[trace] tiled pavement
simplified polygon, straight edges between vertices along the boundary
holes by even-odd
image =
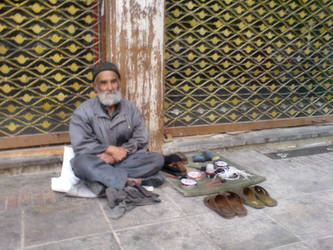
[[[118,220],[110,219],[108,206],[105,199],[92,199],[72,198],[50,191],[50,177],[59,176],[59,172],[53,172],[16,176],[0,176],[0,249],[48,249],[94,249],[98,250],[111,249],[192,249],[284,249],[333,249],[333,152],[302,157],[273,160],[262,154],[280,148],[287,148],[288,142],[282,143],[217,151],[223,156],[253,172],[265,176],[267,181],[261,183],[279,203],[277,207],[260,209],[248,208],[248,215],[227,220],[217,215],[202,204],[203,197],[184,197],[167,183],[154,191],[161,195],[162,203],[136,208]]]

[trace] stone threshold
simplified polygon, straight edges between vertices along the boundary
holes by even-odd
[[[333,127],[332,123],[318,125],[284,128],[269,129],[253,131],[246,131],[234,133],[230,133],[207,135],[182,137],[174,138],[169,142],[163,144],[162,151],[165,155],[177,152],[192,152],[228,148],[258,144],[300,140],[323,137],[328,137],[328,140],[333,141]],[[16,175],[28,173],[34,173],[42,171],[52,171],[61,169],[63,155],[64,145],[53,146],[3,151],[0,151],[0,175]]]
[[[235,133],[230,133],[196,136],[173,138],[173,140],[164,144],[163,149],[163,154],[169,154],[177,152],[191,152],[227,148],[268,143],[280,142],[287,141],[300,140],[323,137],[328,137],[333,136],[333,123],[326,123],[320,125],[302,126],[298,127],[280,128],[268,129],[252,131],[246,131]]]
[[[17,175],[29,173],[34,173],[42,171],[50,171],[59,170],[61,167],[63,156],[64,149],[64,145],[59,146],[52,146],[33,148],[20,149],[12,150],[0,151],[0,175]]]

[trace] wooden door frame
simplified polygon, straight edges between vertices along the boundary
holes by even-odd
[[[121,75],[121,88],[125,97],[136,104],[141,111],[146,123],[149,133],[149,150],[162,152],[164,122],[163,118],[164,82],[164,28],[165,0],[159,0],[136,1],[130,0],[104,0],[105,8],[110,11],[105,11],[104,21],[105,27],[101,28],[105,31],[104,43],[105,47],[102,47],[103,60],[113,61],[118,67]]]
[[[245,131],[258,130],[276,128],[290,127],[311,125],[315,125],[322,124],[333,121],[333,116],[322,116],[320,117],[311,117],[288,119],[271,120],[263,121],[240,122],[234,123],[218,124],[212,125],[180,127],[165,127],[164,132],[169,135],[176,137],[198,135],[211,134],[215,134],[228,132]]]

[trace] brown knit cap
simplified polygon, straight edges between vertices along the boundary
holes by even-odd
[[[120,80],[120,74],[118,69],[115,64],[114,64],[111,62],[102,62],[98,64],[93,68],[93,80],[94,82],[97,75],[97,74],[103,71],[110,70],[114,72],[118,75],[118,76]]]

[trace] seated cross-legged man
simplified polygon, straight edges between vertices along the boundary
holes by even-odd
[[[110,62],[105,62],[97,65],[93,70],[93,84],[97,97],[88,100],[81,104],[74,112],[70,124],[70,136],[72,145],[75,155],[71,162],[73,170],[76,176],[90,184],[93,188],[96,183],[98,187],[123,189],[126,185],[142,185],[158,187],[164,182],[163,176],[158,172],[163,166],[164,162],[164,158],[160,153],[148,151],[147,147],[148,141],[148,132],[141,114],[135,104],[123,98],[120,89],[120,73],[116,66]]]

